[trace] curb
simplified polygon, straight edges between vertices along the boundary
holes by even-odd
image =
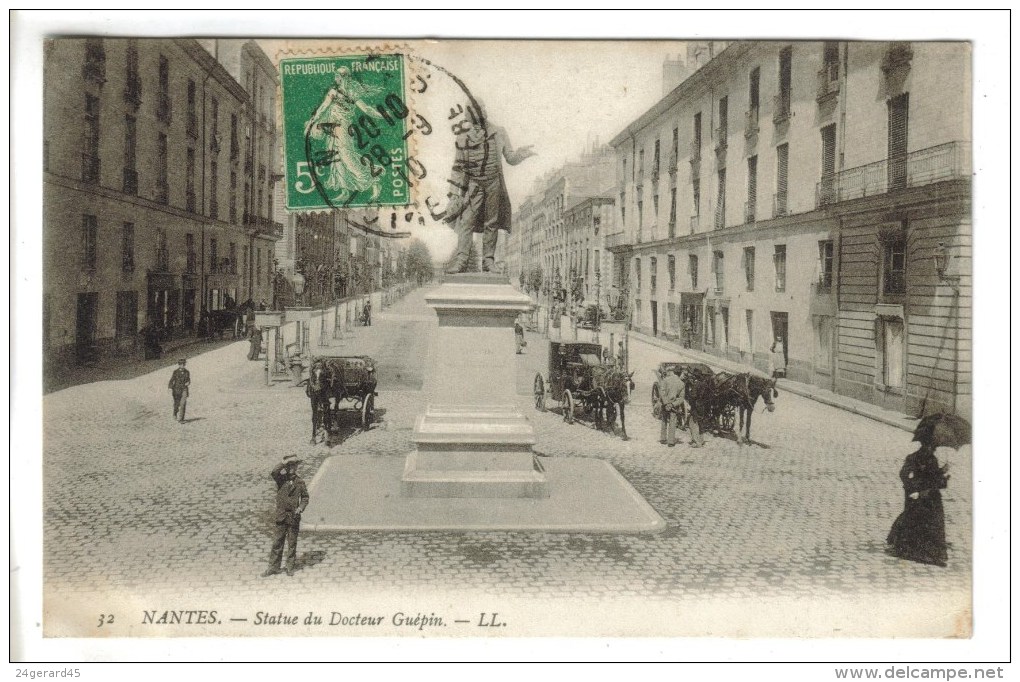
[[[903,415],[894,414],[863,402],[859,403],[850,399],[816,393],[815,387],[785,379],[779,379],[776,387],[799,396],[889,425],[910,433],[914,431],[918,419]],[[641,341],[715,367],[727,368],[742,371],[749,369],[724,360],[720,362],[718,358],[702,353],[696,355],[687,349],[679,348],[670,342],[638,332],[629,332]]]

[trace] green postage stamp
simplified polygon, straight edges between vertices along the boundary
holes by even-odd
[[[282,60],[280,64],[285,142],[287,208],[296,210],[380,206],[404,206],[410,203],[407,170],[407,147],[409,110],[405,95],[405,62],[402,54],[370,54]]]

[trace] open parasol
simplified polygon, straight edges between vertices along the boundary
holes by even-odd
[[[959,416],[945,413],[938,413],[923,418],[916,427],[913,436],[913,440],[932,447],[951,447],[955,449],[971,443],[971,424],[965,419]]]

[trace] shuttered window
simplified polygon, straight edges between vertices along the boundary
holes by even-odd
[[[908,115],[908,92],[891,99],[888,103],[888,179],[889,189],[903,188],[906,184],[907,178]]]
[[[789,154],[788,143],[777,146],[777,189],[775,205],[775,215],[786,215],[788,208],[787,204],[788,192],[788,160]]]
[[[754,222],[756,214],[757,192],[757,156],[750,156],[747,161],[748,166],[747,185],[747,205],[745,213],[746,223]]]

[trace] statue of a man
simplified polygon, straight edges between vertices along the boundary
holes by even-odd
[[[445,210],[433,216],[453,225],[458,237],[457,250],[445,268],[446,273],[453,274],[472,270],[475,266],[468,260],[474,233],[482,233],[482,270],[487,272],[494,269],[498,230],[511,230],[511,206],[503,175],[502,160],[514,166],[535,154],[529,145],[515,150],[510,143],[505,130],[485,118],[484,110],[479,103],[477,110],[471,107],[470,127],[455,140],[457,149],[450,182],[455,189]]]

